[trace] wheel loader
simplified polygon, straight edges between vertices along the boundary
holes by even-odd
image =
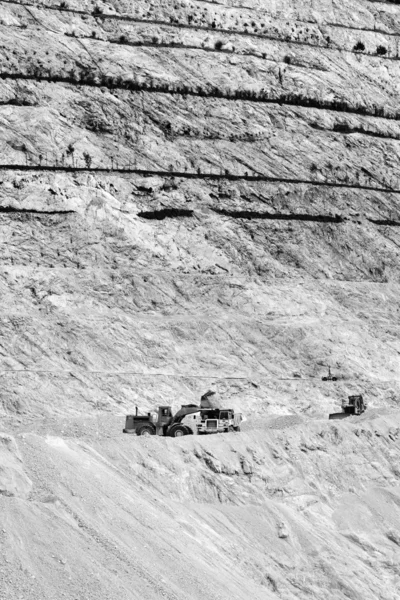
[[[205,434],[240,431],[240,424],[243,418],[241,413],[235,413],[233,409],[224,409],[214,408],[210,400],[211,393],[206,393],[201,399],[200,406],[192,404],[182,405],[180,409],[174,416],[170,406],[159,406],[157,414],[149,412],[145,415],[139,415],[137,406],[135,415],[127,415],[123,433],[142,435],[153,435],[177,437],[193,434]]]
[[[329,414],[329,419],[341,419],[346,418],[352,415],[360,415],[366,410],[367,406],[366,402],[364,400],[362,395],[350,395],[347,399],[343,399],[342,404],[342,412],[338,413],[333,413]]]
[[[182,405],[181,409],[173,416],[171,406],[158,406],[158,413],[147,413],[147,415],[139,415],[137,406],[135,415],[127,415],[125,426],[122,433],[135,434],[140,436],[151,435],[178,437],[197,432],[197,426],[200,421],[200,408],[196,405]]]

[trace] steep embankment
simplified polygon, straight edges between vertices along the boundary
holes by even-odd
[[[0,413],[1,447],[0,498],[4,528],[0,597],[52,598],[66,596],[82,598],[153,597],[244,598],[395,598],[398,581],[396,412],[364,426],[371,434],[355,435],[355,425],[319,422],[349,393],[364,392],[371,410],[397,410],[399,389],[400,117],[398,106],[400,8],[392,3],[357,0],[342,2],[224,2],[143,0],[102,2],[25,2],[0,1]],[[227,403],[251,418],[246,434],[182,441],[121,439],[123,415],[134,408],[195,401],[213,384]],[[303,415],[290,438],[266,431],[270,415]],[[340,380],[335,384],[321,382],[329,364]],[[105,413],[116,415],[115,436],[103,422]],[[252,460],[255,474],[243,472],[239,459]],[[290,533],[289,539],[275,533],[281,520]],[[284,491],[271,496],[269,482]],[[269,457],[271,444],[277,444],[277,458]],[[248,447],[261,452],[258,464]],[[285,457],[291,443],[296,455]]]
[[[396,600],[399,583],[400,533],[398,526],[400,498],[398,458],[400,424],[398,414],[383,411],[384,415],[350,420],[336,425],[286,417],[264,421],[262,430],[251,426],[244,433],[176,440],[119,436],[118,423],[103,419],[85,437],[68,437],[73,432],[64,426],[58,435],[43,436],[43,432],[18,434],[22,463],[10,441],[2,439],[0,460],[7,454],[8,469],[14,476],[0,474],[0,491],[9,497],[0,496],[1,573],[0,598],[19,597],[42,600],[65,597],[85,600],[143,598],[241,600],[246,598],[298,600],[311,598]]]

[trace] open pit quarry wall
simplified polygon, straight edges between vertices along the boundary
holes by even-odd
[[[0,597],[30,600],[144,598],[224,600],[248,598],[396,600],[399,588],[398,465],[399,332],[400,186],[400,5],[370,0],[237,0],[33,1],[25,3],[0,0],[0,431],[0,538]],[[195,440],[120,440],[124,413],[195,402],[212,386],[226,405],[246,413],[249,427],[241,434]],[[350,393],[364,393],[371,414],[364,425],[321,423]],[[272,415],[288,420],[291,440],[267,426]],[[329,365],[338,382],[322,382]]]
[[[398,106],[400,8],[393,4],[374,2],[229,2],[149,1],[95,3],[69,0],[65,2],[0,2],[0,163],[1,409],[4,414],[58,414],[113,410],[195,401],[214,383],[233,407],[256,412],[304,412],[325,415],[343,395],[364,390],[373,405],[395,405],[399,390],[399,284],[400,110]],[[341,379],[334,388],[320,382],[329,365]]]

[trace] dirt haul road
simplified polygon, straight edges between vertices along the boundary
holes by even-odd
[[[73,428],[63,436],[44,423],[39,431],[1,435],[0,506],[0,599],[51,600],[62,598],[85,600],[150,599],[264,600],[278,598],[293,600],[314,598],[376,600],[396,600],[400,582],[400,471],[399,467],[400,415],[386,411],[373,413],[333,425],[327,421],[277,417],[265,420],[261,428],[253,430],[248,422],[245,432],[177,439],[124,436],[117,431],[118,419],[102,419],[99,438],[94,428],[87,436]]]

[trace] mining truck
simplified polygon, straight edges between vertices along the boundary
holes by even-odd
[[[242,413],[237,413],[232,409],[219,408],[217,405],[218,403],[218,394],[214,391],[210,390],[201,396],[200,405],[200,423],[198,426],[198,434],[209,433],[216,433],[223,432],[240,431],[240,424],[243,419]]]
[[[338,413],[333,413],[329,415],[329,419],[342,419],[348,417],[352,415],[360,415],[366,410],[367,406],[366,402],[364,400],[362,395],[350,395],[347,399],[343,399],[342,404],[342,412]]]
[[[235,413],[233,409],[202,408],[200,410],[200,422],[198,425],[198,434],[240,431],[240,424],[242,420],[242,416],[241,413]]]
[[[242,413],[235,413],[233,409],[220,409],[207,407],[203,408],[193,404],[182,405],[180,410],[174,416],[170,406],[159,406],[157,414],[149,412],[145,415],[139,415],[136,407],[136,415],[127,415],[125,424],[124,433],[140,435],[153,435],[177,437],[193,434],[204,434],[240,431],[240,424],[242,420]]]

